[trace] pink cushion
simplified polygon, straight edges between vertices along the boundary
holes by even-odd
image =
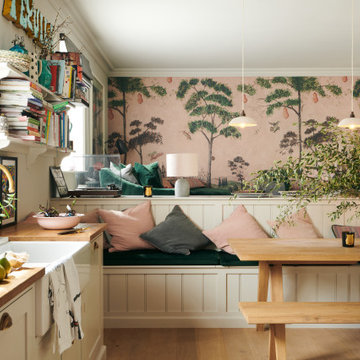
[[[226,219],[218,226],[211,230],[206,230],[202,233],[209,238],[217,247],[229,253],[234,254],[234,252],[228,243],[228,239],[233,238],[267,238],[269,237],[266,233],[260,226],[254,218],[247,211],[244,206],[240,205],[233,212],[230,217]]]
[[[111,244],[112,246],[109,250],[109,252],[133,250],[136,249],[154,249],[154,247],[139,237],[139,235],[152,229],[155,225],[151,209],[151,201],[147,201],[131,208],[121,211],[98,209],[98,212],[103,221],[108,224],[107,231],[112,235]]]
[[[291,215],[291,220],[294,224],[285,222],[279,225],[277,229],[277,222],[268,221],[269,225],[273,228],[279,238],[319,238],[323,237],[319,235],[305,209],[302,209],[297,212]]]
[[[95,209],[87,213],[83,216],[80,217],[80,222],[83,223],[99,223],[98,210],[99,209]]]

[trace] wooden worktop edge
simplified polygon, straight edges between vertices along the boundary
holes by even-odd
[[[24,268],[16,271],[9,274],[9,278],[3,280],[0,284],[0,288],[6,292],[0,296],[0,308],[6,304],[13,299],[27,288],[29,287],[39,279],[45,275],[45,267],[38,267],[36,268]],[[13,278],[16,274],[17,277]],[[9,289],[7,292],[7,287]],[[24,277],[24,279],[20,278]]]

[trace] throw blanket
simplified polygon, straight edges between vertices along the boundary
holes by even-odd
[[[59,352],[61,354],[72,345],[74,340],[83,338],[83,333],[81,327],[81,300],[79,280],[76,268],[73,260],[71,257],[63,264],[58,265],[54,270],[50,272],[50,287],[49,295],[52,308],[53,317],[57,328],[56,335]]]

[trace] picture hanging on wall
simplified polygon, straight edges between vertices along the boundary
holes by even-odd
[[[1,171],[1,201],[2,205],[0,222],[1,220],[1,227],[14,224],[17,222],[17,202],[16,198],[17,194],[17,171],[18,173],[17,164],[17,158],[13,157],[0,156],[0,164],[6,167],[11,175],[14,185],[15,193],[11,195],[9,191],[9,180],[6,175],[4,171]]]
[[[51,177],[54,183],[60,197],[67,197],[68,195],[68,190],[64,176],[60,167],[56,166],[51,166],[50,169]]]

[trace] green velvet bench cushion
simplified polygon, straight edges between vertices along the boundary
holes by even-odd
[[[104,266],[145,266],[149,265],[156,266],[183,265],[210,265],[233,266],[257,266],[259,262],[253,261],[240,261],[236,255],[232,255],[221,251],[213,250],[201,250],[193,251],[188,255],[174,254],[164,253],[157,250],[137,250],[113,252],[109,252],[105,248],[104,253],[103,262]]]
[[[225,266],[258,266],[258,262],[256,261],[242,261],[235,255],[230,254],[222,251],[218,253],[219,257],[220,265]]]
[[[157,250],[137,250],[113,252],[111,253],[104,249],[103,265],[108,266],[122,266],[126,265],[128,266],[157,265],[161,266],[168,265],[219,265],[219,260],[218,251],[214,250],[202,250],[194,251],[189,255],[174,254],[164,253]]]

